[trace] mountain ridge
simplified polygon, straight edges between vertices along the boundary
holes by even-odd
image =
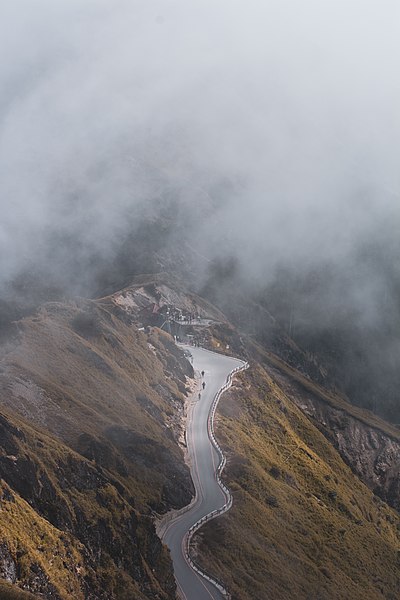
[[[384,436],[397,443],[398,431],[369,412],[356,408],[304,372],[306,361],[299,371],[247,334],[236,330],[218,309],[169,276],[136,277],[128,287],[100,299],[47,303],[15,324],[16,335],[2,345],[0,384],[2,443],[0,466],[3,509],[0,513],[0,570],[2,578],[39,597],[105,599],[175,598],[176,591],[170,560],[155,533],[155,519],[170,508],[180,509],[191,500],[193,490],[184,458],[185,403],[193,388],[193,369],[174,341],[173,335],[188,335],[209,349],[250,360],[250,371],[240,375],[232,389],[223,396],[216,419],[216,435],[228,459],[224,478],[234,497],[233,511],[198,532],[194,539],[200,564],[225,582],[236,600],[283,599],[288,593],[303,598],[319,594],[322,600],[360,598],[367,593],[375,600],[394,598],[400,585],[397,575],[400,522],[398,512],[400,492],[393,469],[397,455],[384,450]],[[363,472],[361,446],[380,427],[382,450]],[[360,432],[353,448],[340,442],[355,419]],[[362,550],[375,544],[385,558],[388,578],[383,577],[381,559]],[[32,538],[39,551],[27,541],[24,522],[38,534]],[[287,581],[282,580],[276,561],[279,556]],[[236,540],[258,540],[254,547],[246,541],[239,550]],[[359,554],[367,567],[363,568],[350,556]],[[344,591],[335,585],[341,577],[346,582]],[[9,514],[16,514],[10,529]],[[333,419],[325,411],[337,411]],[[239,566],[235,556],[243,557]]]

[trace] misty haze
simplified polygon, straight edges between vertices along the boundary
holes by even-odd
[[[400,597],[400,169],[400,5],[393,0],[218,1],[148,0],[17,0],[0,6],[0,381],[0,599],[145,600],[222,600],[394,600]]]

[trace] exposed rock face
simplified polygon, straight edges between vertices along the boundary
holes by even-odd
[[[259,348],[259,359],[250,356],[250,369],[238,376],[232,388],[222,396],[218,410],[220,416],[216,426],[217,437],[227,457],[227,465],[223,476],[234,497],[233,507],[225,516],[206,525],[197,538],[200,565],[222,580],[235,600],[285,600],[289,598],[329,600],[394,600],[399,597],[399,568],[400,514],[372,493],[344,459],[344,449],[363,466],[363,452],[375,452],[368,460],[367,474],[376,477],[376,467],[385,456],[394,467],[396,458],[390,454],[391,440],[378,439],[382,447],[378,448],[375,436],[378,429],[373,427],[375,417],[365,412],[359,420],[352,416],[356,424],[344,422],[345,410],[343,398],[337,398],[336,409],[320,398],[314,398],[306,385],[296,385],[292,370],[278,370],[277,364],[264,358]],[[371,439],[365,432],[371,430]]]
[[[26,598],[25,590],[45,599],[68,600],[174,600],[176,588],[169,556],[155,533],[154,514],[188,504],[194,491],[180,445],[186,398],[194,371],[171,336],[141,318],[153,304],[173,304],[181,310],[200,314],[203,321],[215,321],[208,338],[220,348],[244,356],[245,348],[241,337],[226,322],[216,323],[221,315],[198,297],[143,281],[103,300],[47,304],[34,316],[17,322],[18,336],[0,351],[0,599],[5,585],[15,588],[20,595],[6,598]],[[352,504],[347,490],[357,486],[358,499],[368,491],[341,460],[332,443],[357,475],[388,503],[400,511],[400,442],[328,403],[281,376],[282,389],[264,374],[239,388],[242,404],[230,402],[228,416],[232,422],[225,432],[225,442],[245,444],[231,453],[231,473],[236,479],[236,499],[242,497],[244,535],[231,528],[241,546],[237,554],[226,546],[233,560],[242,554],[245,539],[250,541],[246,562],[241,559],[246,583],[249,564],[257,571],[260,558],[266,566],[253,574],[261,583],[252,598],[259,600],[267,588],[268,558],[272,547],[270,523],[259,540],[260,556],[252,554],[260,527],[260,518],[281,519],[276,530],[279,541],[295,507],[299,506],[290,530],[297,550],[284,554],[285,568],[296,574],[298,567],[289,562],[306,548],[301,585],[313,576],[316,590],[322,579],[341,580],[335,564],[342,553],[342,537],[365,525],[364,548],[369,540],[380,540],[379,512],[393,520],[382,519],[383,546],[396,529],[392,508],[376,506],[371,493],[368,507],[373,519],[367,520],[362,508]],[[326,567],[325,551],[319,538],[327,514],[332,528],[332,566]],[[316,473],[316,448],[322,438],[325,452],[336,456]],[[304,374],[308,363],[297,364],[296,353],[290,363]],[[222,552],[220,531],[214,540],[218,547],[211,561]],[[282,557],[276,557],[277,575],[282,573]],[[256,372],[262,359],[255,355],[252,373]],[[397,547],[386,560],[397,561]],[[245,584],[235,597],[244,599]],[[334,489],[336,474],[343,485]],[[313,431],[314,446],[309,439],[309,426]],[[332,600],[329,588],[323,599]],[[354,564],[349,575],[359,573]],[[260,454],[260,443],[264,444],[265,455]],[[284,593],[284,581],[277,587]]]
[[[0,577],[12,583],[20,582],[29,592],[42,594],[46,598],[66,598],[58,586],[51,581],[51,575],[44,568],[54,551],[44,543],[38,547],[45,561],[40,563],[33,559],[23,539],[25,527],[23,514],[19,513],[14,494],[25,500],[32,509],[32,513],[43,516],[56,530],[55,536],[64,531],[72,535],[80,549],[80,566],[72,558],[69,541],[65,539],[65,547],[56,551],[67,571],[75,571],[82,595],[77,597],[97,599],[119,597],[110,587],[106,572],[113,578],[113,570],[120,569],[132,580],[140,582],[139,588],[150,597],[168,598],[174,596],[174,583],[171,575],[163,583],[163,594],[157,596],[155,582],[149,574],[153,568],[155,572],[165,560],[164,551],[155,534],[153,522],[136,511],[125,487],[114,485],[114,481],[106,472],[60,445],[52,446],[57,455],[54,462],[43,463],[44,455],[34,450],[28,457],[29,448],[36,446],[33,438],[22,433],[2,416],[2,432],[8,448],[15,452],[12,456],[0,452],[0,479],[8,484],[1,489],[0,509],[13,511],[16,530],[10,535],[9,544],[14,544],[14,551],[3,541],[0,545]]]
[[[133,315],[120,308],[116,314],[108,301],[79,301],[44,305],[36,315],[18,323],[19,336],[0,350],[0,579],[41,597],[64,600],[142,600],[149,598],[164,600],[175,598],[176,587],[169,555],[156,535],[152,514],[190,503],[193,485],[179,443],[181,421],[189,378],[193,375],[192,367],[167,333],[156,330],[142,333],[133,322]]]
[[[343,458],[361,479],[381,498],[400,512],[400,442],[393,439],[379,430],[369,426],[343,411],[328,405],[316,397],[304,392],[290,395],[292,399],[301,410],[316,422],[319,428],[338,450]]]
[[[5,543],[0,543],[0,577],[11,583],[15,583],[17,579],[17,567],[15,562],[11,554],[9,549]]]

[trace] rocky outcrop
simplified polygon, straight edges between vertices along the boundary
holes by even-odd
[[[132,582],[136,582],[146,598],[174,598],[175,588],[172,573],[164,572],[162,582],[157,582],[159,567],[166,559],[165,552],[156,535],[151,519],[137,512],[133,505],[133,500],[123,486],[114,486],[115,482],[105,471],[59,444],[33,450],[37,445],[30,432],[24,433],[2,414],[1,419],[2,437],[6,442],[0,450],[0,479],[3,483],[0,498],[0,508],[11,510],[16,496],[26,501],[34,514],[40,515],[59,532],[65,531],[75,539],[80,549],[82,565],[78,567],[71,562],[71,549],[65,537],[65,554],[62,558],[66,570],[75,570],[84,599],[120,598],[113,590],[112,580],[120,569],[125,573],[127,590],[133,591]],[[17,542],[14,535],[8,539],[17,548],[13,552],[4,540],[0,523],[0,578],[11,583],[17,583],[34,594],[39,593],[45,598],[60,599],[66,598],[52,581],[52,569],[46,570],[47,559],[45,545],[39,547],[43,560],[37,562],[22,538]],[[54,460],[50,461],[44,457],[47,451],[54,453]],[[26,527],[21,516],[21,530]],[[18,517],[14,516],[15,524],[18,529]],[[13,455],[5,454],[12,449]],[[162,588],[163,593],[156,591]]]
[[[344,460],[370,489],[383,500],[400,512],[400,442],[379,430],[369,426],[344,411],[333,407],[322,401],[316,396],[302,392],[291,396],[296,405],[315,422],[323,433],[335,446]]]
[[[4,542],[0,544],[0,578],[1,578],[11,583],[15,583],[17,579],[17,566],[15,561],[11,554],[9,548]]]
[[[142,332],[122,308],[116,313],[109,302],[80,300],[68,303],[48,303],[36,314],[18,323],[19,337],[6,347],[0,347],[0,584],[15,586],[46,598],[89,600],[171,599],[175,597],[176,588],[169,554],[156,536],[153,515],[189,503],[192,497],[192,484],[179,442],[185,397],[193,369],[168,334],[158,330]]]

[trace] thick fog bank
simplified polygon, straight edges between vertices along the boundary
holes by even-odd
[[[135,273],[174,267],[191,277],[198,288],[209,285],[215,265],[258,294],[265,294],[274,310],[287,320],[286,304],[296,311],[297,331],[309,340],[336,325],[345,330],[349,322],[358,332],[379,330],[389,363],[397,353],[399,289],[398,254],[400,124],[399,120],[400,78],[399,4],[395,1],[293,0],[242,1],[122,0],[67,0],[58,2],[20,0],[0,6],[0,76],[0,194],[2,213],[0,233],[0,284],[3,297],[56,297],[61,293],[93,294],[120,284]]]

